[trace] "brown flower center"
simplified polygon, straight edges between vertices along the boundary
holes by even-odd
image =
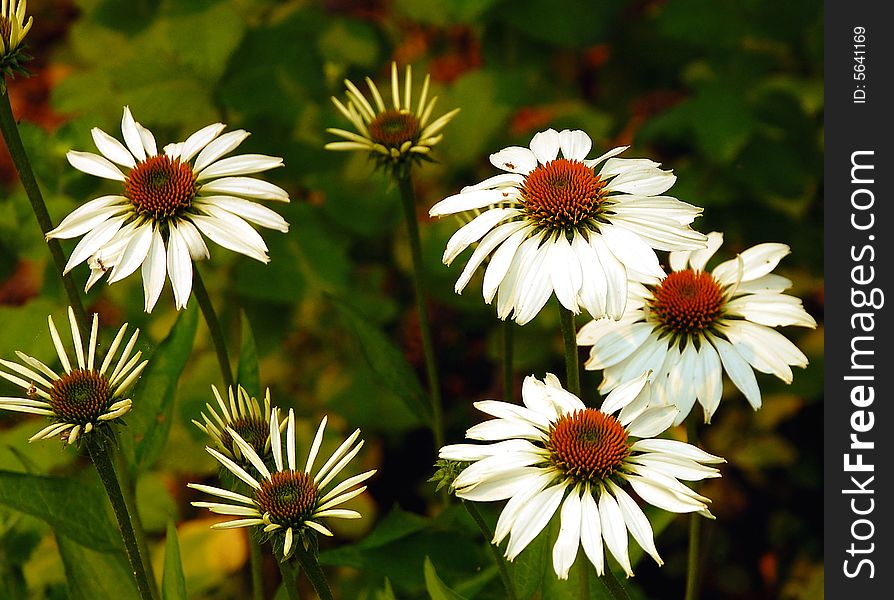
[[[124,195],[131,201],[138,213],[152,215],[155,219],[173,216],[189,206],[196,193],[196,178],[189,164],[174,160],[165,155],[157,155],[139,163],[128,175],[125,181]]]
[[[266,453],[266,446],[269,434],[269,424],[259,417],[251,416],[237,418],[229,424],[239,435],[245,441],[251,446],[260,457],[264,457]],[[222,445],[228,450],[235,455],[242,455],[236,453],[237,448],[230,433],[224,429],[221,439]]]
[[[272,473],[270,479],[263,479],[260,483],[260,488],[256,493],[255,499],[261,511],[268,514],[271,521],[283,527],[299,526],[311,516],[316,505],[318,491],[311,477],[300,471],[278,471]]]
[[[371,139],[375,142],[390,148],[398,148],[407,141],[414,141],[420,130],[420,123],[412,113],[399,111],[395,109],[389,109],[379,114],[369,123],[368,128]]]
[[[55,381],[50,393],[50,406],[60,421],[83,425],[96,422],[99,416],[106,412],[111,403],[111,391],[109,381],[96,371],[77,369]]]
[[[550,460],[553,465],[570,477],[580,482],[597,482],[604,481],[619,470],[629,453],[627,442],[628,434],[616,417],[594,409],[583,409],[563,416],[552,426],[546,446],[550,453]]]
[[[605,183],[588,167],[582,162],[562,158],[539,165],[527,175],[521,189],[525,210],[528,216],[542,227],[554,230],[565,230],[574,229],[597,215],[602,201]]]
[[[653,299],[651,303],[652,314],[668,329],[678,333],[689,334],[701,332],[711,326],[720,315],[724,303],[723,296],[723,289],[710,273],[701,271],[686,270],[672,273],[653,290]]]

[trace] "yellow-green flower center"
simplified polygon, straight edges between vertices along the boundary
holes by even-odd
[[[405,112],[394,109],[390,109],[378,114],[368,125],[370,136],[373,141],[389,148],[399,148],[407,141],[413,142],[419,133],[420,125],[418,120],[411,112]]]

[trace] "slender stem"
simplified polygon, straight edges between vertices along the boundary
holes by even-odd
[[[698,596],[699,578],[699,569],[701,526],[702,519],[700,515],[693,512],[690,516],[688,562],[686,586],[685,596],[685,600],[697,600]],[[693,445],[698,445],[698,426],[697,421],[693,417],[687,420],[687,442]]]
[[[316,557],[305,549],[302,543],[298,542],[295,551],[295,556],[310,581],[320,600],[333,600],[332,592],[324,574],[317,561]]]
[[[438,373],[427,307],[421,245],[418,225],[416,217],[416,198],[410,174],[403,176],[396,176],[400,191],[410,242],[414,273],[415,292],[428,382],[432,416],[432,426],[436,447],[443,447],[444,441],[441,394]]]
[[[629,596],[621,584],[614,575],[610,569],[606,566],[604,575],[598,578],[613,599],[618,600],[629,600]]]
[[[249,532],[250,567],[251,571],[252,595],[252,600],[264,600],[263,579],[263,562],[261,544]]]
[[[512,319],[506,319],[502,325],[502,359],[503,393],[505,402],[512,402],[512,396],[514,388],[513,383],[513,341],[514,325]]]
[[[136,486],[128,467],[121,453],[115,453],[112,457],[114,461],[115,469],[119,479],[119,484],[127,506],[136,506]],[[131,516],[141,556],[151,557],[144,526],[138,510],[134,510]],[[154,597],[159,597],[160,593],[151,559],[145,562],[148,580]]]
[[[297,586],[297,570],[292,567],[287,560],[277,560],[281,574],[283,586],[286,590],[289,600],[300,600],[300,598]]]
[[[576,339],[576,335],[574,313],[559,304],[561,322],[561,326],[563,335],[567,382],[567,390],[580,398],[581,392],[579,367],[578,362],[578,349]]]
[[[234,379],[230,364],[224,336],[218,317],[204,284],[198,269],[194,267],[193,274],[193,292],[199,304],[210,333],[220,367],[222,377],[226,386],[230,387],[234,386]]]
[[[140,552],[132,521],[105,441],[97,435],[92,435],[88,441],[87,446],[90,457],[101,479],[113,508],[140,596],[144,600],[153,600],[152,591]]]
[[[41,230],[44,236],[55,227],[48,212],[41,192],[19,133],[17,123],[12,112],[5,80],[0,80],[0,129],[12,159]],[[80,328],[84,331],[89,331],[90,325],[79,290],[70,274],[66,275],[64,271],[67,261],[59,241],[55,238],[47,240],[47,242],[53,261],[60,276],[69,302],[73,309]]]
[[[491,543],[494,535],[493,532],[483,518],[475,504],[467,501],[462,501],[463,505],[481,531],[486,540],[495,559],[506,594],[507,600],[517,600],[517,596],[514,585],[510,576],[505,558],[497,546]]]

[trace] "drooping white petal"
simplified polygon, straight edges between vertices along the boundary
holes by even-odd
[[[222,209],[239,216],[243,219],[269,229],[280,231],[284,233],[289,232],[289,224],[276,212],[260,204],[243,199],[230,196],[197,197],[193,204],[197,207],[205,205],[211,205]]]
[[[601,520],[598,506],[591,492],[587,488],[581,496],[581,544],[587,557],[595,567],[597,575],[602,576],[604,572],[604,548],[602,534]]]
[[[664,563],[661,559],[655,546],[653,530],[647,517],[637,503],[620,487],[609,481],[609,487],[617,502],[623,516],[623,520],[631,534],[644,551],[652,557],[660,567]]]
[[[144,312],[150,313],[154,307],[164,286],[167,264],[167,257],[162,237],[159,229],[155,228],[152,236],[152,240],[148,255],[142,264],[142,275],[144,290]]]
[[[121,280],[133,273],[136,269],[140,267],[147,256],[152,242],[153,232],[153,225],[148,222],[137,227],[130,238],[120,260],[112,270],[109,279],[110,284]]]
[[[456,282],[454,289],[457,294],[461,294],[464,289],[477,269],[492,252],[509,237],[513,234],[527,227],[526,223],[522,221],[513,221],[498,226],[490,232],[480,241]]]
[[[565,308],[576,314],[580,311],[577,300],[578,294],[583,282],[581,264],[579,258],[573,250],[564,233],[560,233],[554,241],[546,243],[548,255],[547,259],[550,279],[557,298]]]
[[[514,560],[546,526],[556,511],[565,493],[565,484],[558,484],[542,491],[532,498],[519,513],[512,531],[506,553],[508,560]]]
[[[505,278],[522,247],[523,241],[525,249],[538,243],[534,237],[524,241],[529,234],[528,228],[524,228],[517,231],[508,237],[496,250],[491,256],[490,261],[485,272],[482,290],[485,302],[490,304],[499,287]]]
[[[695,362],[695,374],[694,379],[696,387],[697,399],[704,409],[706,423],[710,421],[720,402],[722,394],[722,367],[720,359],[713,345],[703,338],[698,351],[698,358]]]
[[[64,271],[66,273],[79,264],[83,262],[112,240],[121,228],[127,217],[114,217],[98,225],[81,239],[72,252]]]
[[[175,305],[178,310],[185,308],[190,298],[193,275],[193,265],[187,245],[177,225],[169,228],[169,236],[167,252],[167,269],[172,285],[175,301]]]
[[[575,232],[571,242],[572,250],[578,259],[580,264],[582,280],[578,295],[580,303],[595,320],[603,317],[606,313],[607,280],[598,255],[595,251],[579,232]]]
[[[657,256],[652,248],[636,234],[620,226],[604,224],[600,228],[600,232],[605,243],[617,259],[629,270],[660,279],[664,278],[665,274],[659,264]]]
[[[552,554],[554,570],[560,580],[567,579],[570,570],[576,558],[580,544],[581,532],[581,502],[578,490],[572,489],[562,505],[560,513],[560,530]]]
[[[242,237],[229,228],[230,220],[222,221],[217,218],[199,215],[191,215],[190,220],[209,238],[216,243],[228,249],[245,255],[264,263],[270,262],[266,250],[266,246],[261,239],[261,244],[256,243],[259,237],[256,231],[249,239]],[[246,227],[252,228],[243,222]],[[239,233],[245,233],[244,229]]]
[[[207,166],[198,174],[196,180],[200,182],[216,177],[243,175],[262,172],[283,166],[283,158],[256,154],[246,154],[222,159]]]
[[[99,197],[86,203],[73,211],[54,229],[47,233],[47,238],[69,239],[83,235],[92,230],[103,222],[128,210],[128,206],[124,203],[128,200],[122,196],[113,196]]]
[[[650,323],[641,322],[629,324],[622,322],[617,322],[608,320],[590,351],[590,357],[584,367],[589,370],[604,369],[615,365],[626,359],[646,341],[652,334],[655,326]]]
[[[602,490],[598,502],[602,532],[602,536],[609,551],[629,577],[633,575],[627,550],[628,546],[627,530],[623,513],[612,495],[606,490]]]
[[[716,336],[711,336],[711,342],[717,350],[724,368],[731,380],[744,395],[755,410],[759,409],[761,405],[761,394],[753,370],[747,362],[729,342]]]
[[[592,234],[589,241],[591,246],[598,256],[605,276],[607,285],[605,310],[607,315],[616,320],[620,319],[623,315],[627,299],[627,273],[622,263],[614,256],[601,235],[597,234]]]

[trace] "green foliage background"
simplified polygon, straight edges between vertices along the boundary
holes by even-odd
[[[212,261],[199,265],[229,333],[231,353],[258,354],[261,387],[270,387],[274,403],[298,411],[306,443],[322,413],[330,414],[333,435],[361,427],[368,445],[355,469],[379,468],[369,493],[353,502],[365,519],[338,525],[336,541],[324,544],[322,558],[343,598],[501,598],[491,556],[468,516],[458,506],[442,511],[430,483],[434,450],[421,415],[409,409],[424,380],[407,245],[397,192],[364,156],[323,152],[327,127],[346,125],[328,99],[343,92],[342,78],[386,80],[392,59],[432,75],[441,111],[463,107],[416,181],[434,328],[442,374],[449,442],[478,420],[470,402],[500,395],[499,325],[474,281],[462,297],[451,290],[460,265],[446,269],[439,258],[455,222],[428,222],[427,210],[434,202],[492,174],[486,155],[508,145],[526,145],[533,133],[547,127],[584,129],[594,138],[594,151],[630,142],[629,155],[659,159],[680,177],[671,193],[706,210],[696,228],[725,231],[727,255],[762,241],[783,241],[793,248],[781,268],[814,316],[822,320],[822,11],[816,1],[600,0],[386,0],[309,2],[261,0],[59,0],[28,5],[36,20],[29,39],[36,78],[9,83],[25,142],[55,221],[105,189],[102,183],[69,167],[64,156],[69,149],[92,150],[91,126],[117,135],[123,104],[165,144],[218,120],[253,132],[241,150],[283,156],[287,165],[269,177],[290,192],[293,202],[277,209],[292,225],[289,234],[264,232],[273,262],[266,266],[212,245]],[[812,361],[790,387],[763,375],[764,409],[754,414],[732,387],[704,438],[707,449],[728,459],[723,478],[702,487],[714,502],[704,566],[703,598],[815,598],[822,594],[821,464],[822,328],[814,332],[789,331]],[[243,598],[248,586],[244,540],[239,533],[211,532],[185,483],[213,478],[216,463],[203,451],[201,433],[190,424],[221,380],[207,331],[191,301],[166,346],[161,345],[177,319],[169,288],[151,317],[144,314],[139,277],[111,286],[97,285],[87,299],[107,327],[126,321],[143,328],[144,351],[164,355],[164,363],[143,378],[122,444],[160,578],[168,521],[176,521],[189,598]],[[124,561],[97,482],[74,453],[50,442],[26,445],[39,420],[2,412],[0,419],[0,470],[0,528],[0,598],[131,597]],[[45,315],[61,317],[66,301],[24,194],[6,164],[0,217],[0,357],[18,350],[46,358],[53,356]],[[655,520],[664,568],[643,560],[633,586],[641,599],[681,597],[685,575],[686,518]],[[516,376],[563,371],[557,312],[548,306],[534,323],[516,331]],[[541,542],[520,557],[515,573],[534,594],[551,550]],[[67,514],[34,505],[39,496],[52,508],[54,495],[74,499]],[[543,598],[566,598],[567,587],[553,588],[547,576],[539,592]],[[595,403],[598,374],[585,374],[586,401]],[[273,562],[265,565],[270,595],[279,574]],[[165,589],[182,589],[183,581],[166,573]],[[19,483],[24,472],[50,477]],[[77,281],[86,280],[86,266],[74,271]]]

